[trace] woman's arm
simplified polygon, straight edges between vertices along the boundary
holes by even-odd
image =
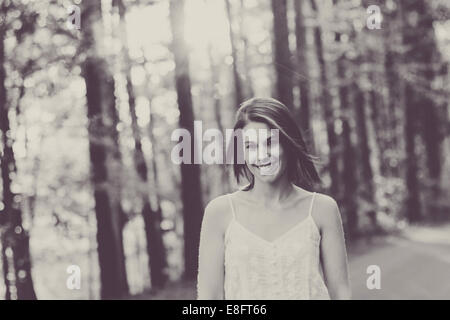
[[[225,198],[222,196],[211,201],[205,209],[201,230],[199,252],[199,266],[197,282],[197,299],[202,300],[218,300],[223,299],[224,267],[224,219],[227,202]]]
[[[330,197],[325,195],[320,195],[317,199],[313,212],[317,218],[321,234],[321,259],[325,280],[331,299],[351,299],[351,292],[348,274],[348,265],[345,241],[341,217],[336,201]]]

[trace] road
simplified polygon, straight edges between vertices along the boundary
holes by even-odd
[[[350,256],[350,274],[354,299],[372,300],[385,299],[450,299],[450,226],[438,228],[412,228],[401,237],[386,237],[381,244],[376,245],[366,252]],[[366,283],[369,275],[366,268],[371,265],[377,265],[380,269],[380,289],[369,290]]]

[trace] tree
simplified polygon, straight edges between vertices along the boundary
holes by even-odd
[[[311,129],[310,118],[311,118],[310,101],[310,87],[309,83],[310,79],[307,55],[306,28],[304,22],[303,6],[304,2],[303,0],[294,0],[295,12],[295,31],[296,39],[298,84],[300,91],[300,106],[298,114],[296,117],[299,119],[301,129],[306,133],[311,141],[313,141],[313,133]]]
[[[368,215],[371,230],[377,230],[377,221],[374,195],[375,189],[373,182],[373,172],[370,160],[371,152],[369,146],[369,141],[366,117],[366,105],[365,94],[363,90],[359,85],[361,77],[359,73],[353,77],[354,80],[351,86],[353,93],[353,100],[356,128],[357,146],[356,150],[357,158],[357,162],[359,166],[361,192],[362,200],[368,205],[367,212],[363,213]],[[359,56],[354,62],[359,65],[362,59]],[[355,66],[357,73],[359,68]]]
[[[203,211],[202,192],[200,176],[200,168],[198,164],[191,164],[181,163],[181,195],[183,207],[184,229],[184,257],[185,263],[184,278],[192,280],[196,279],[198,268],[198,260],[199,238]],[[189,61],[184,38],[184,0],[170,0],[170,20],[172,32],[172,45],[175,62],[175,79],[177,95],[177,100],[180,113],[179,126],[189,131],[192,138],[194,135],[194,118],[189,71]],[[191,158],[194,154],[194,144],[191,142]]]
[[[349,62],[346,57],[345,48],[339,55],[337,59],[337,73],[340,80],[339,89],[338,88],[340,101],[342,128],[342,141],[343,145],[342,156],[343,170],[341,178],[343,189],[342,198],[345,211],[345,222],[346,230],[351,237],[356,235],[358,227],[358,209],[356,201],[357,179],[355,168],[357,164],[355,161],[356,155],[351,137],[351,128],[350,121],[353,117],[349,95],[349,78],[346,71],[349,69]],[[341,38],[342,34],[339,32],[335,32],[335,41],[339,44],[341,44]]]
[[[233,19],[230,2],[229,0],[225,0],[227,14],[229,27],[229,34],[231,47],[232,65],[233,73],[235,100],[235,105],[237,109],[243,101],[242,83],[237,64],[237,57],[236,42],[234,33],[233,28]]]
[[[1,236],[2,248],[3,270],[5,278],[6,292],[6,299],[16,298],[20,300],[25,299],[36,299],[32,278],[31,269],[31,260],[29,244],[29,236],[28,231],[23,228],[22,222],[21,195],[14,193],[11,188],[13,180],[16,174],[16,162],[13,147],[13,140],[10,126],[9,113],[9,107],[10,103],[7,96],[5,63],[6,59],[5,46],[5,40],[9,26],[8,11],[16,4],[9,2],[3,2],[0,6],[0,18],[3,22],[0,26],[0,114],[2,115],[0,119],[0,131],[2,140],[2,153],[0,159],[1,174],[2,178],[3,204],[3,208],[0,212],[0,226],[3,228]],[[36,14],[30,14],[22,8],[13,8],[21,11],[23,20],[22,29],[16,30],[15,37],[20,37],[33,30],[36,20]],[[14,280],[9,279],[12,273],[14,276]],[[14,283],[15,293],[11,290]]]
[[[293,65],[291,59],[291,55],[289,47],[289,31],[287,23],[287,0],[272,0],[273,21],[274,35],[274,62],[276,74],[277,99],[293,110],[294,109],[293,96],[293,82],[292,78],[293,70]]]
[[[320,71],[320,93],[323,117],[326,125],[327,136],[329,149],[329,158],[328,169],[331,180],[330,191],[333,196],[339,198],[339,181],[338,158],[338,138],[335,131],[335,119],[332,107],[331,95],[329,91],[329,80],[328,69],[324,54],[321,28],[318,22],[315,22],[318,24],[314,26],[314,37],[315,49]],[[310,2],[312,10],[317,16],[318,12],[315,0],[311,0]]]
[[[423,0],[406,0],[400,3],[401,8],[403,25],[402,31],[404,47],[406,51],[404,56],[405,70],[403,75],[404,79],[405,116],[406,162],[407,171],[406,176],[408,193],[406,209],[410,220],[417,221],[421,215],[418,193],[417,162],[415,137],[417,132],[421,133],[425,148],[426,161],[430,183],[430,191],[431,199],[428,205],[430,213],[434,215],[440,210],[435,204],[440,194],[439,180],[441,169],[441,159],[442,125],[439,118],[438,108],[432,94],[433,90],[432,84],[441,66],[434,35],[433,18],[430,12],[428,3]]]
[[[81,21],[82,45],[86,53],[86,57],[82,64],[82,73],[85,80],[86,89],[89,143],[92,185],[94,190],[95,210],[97,221],[97,238],[101,285],[101,297],[107,299],[120,297],[128,293],[128,288],[125,265],[125,259],[122,238],[122,229],[123,221],[120,201],[121,197],[120,185],[121,159],[118,147],[118,134],[117,130],[118,118],[115,102],[114,90],[115,84],[107,62],[102,55],[101,45],[103,32],[100,2],[92,0],[83,2]]]
[[[222,117],[221,112],[222,107],[220,95],[218,88],[219,84],[219,68],[213,56],[213,50],[212,45],[209,41],[207,48],[207,51],[210,70],[211,78],[211,95],[214,101],[214,115],[218,130],[221,132],[224,132]],[[228,182],[228,176],[227,169],[224,165],[220,168],[221,172],[221,179],[224,183],[222,185],[224,191],[229,192],[230,186]],[[243,7],[243,3],[241,3],[241,10]],[[228,0],[227,5],[229,8]],[[205,4],[208,2],[205,0]],[[251,88],[251,85],[248,86]],[[225,152],[225,150],[222,151]]]
[[[243,64],[244,68],[244,75],[246,91],[245,96],[248,97],[253,97],[254,95],[252,79],[250,75],[251,69],[250,57],[249,50],[249,43],[248,39],[244,25],[246,10],[245,3],[244,5],[244,0],[240,0],[240,4],[239,25],[240,25],[239,32],[239,37],[241,40],[244,53],[244,60]]]
[[[126,33],[125,13],[126,9],[122,0],[114,0],[113,5],[117,7],[120,19],[119,32],[122,45],[122,49],[121,54],[123,62],[123,72],[125,73],[126,87],[131,118],[131,126],[135,145],[134,152],[134,162],[139,181],[139,190],[143,205],[141,213],[143,218],[146,234],[148,260],[152,287],[162,287],[167,279],[164,270],[166,265],[165,250],[160,226],[161,222],[161,209],[158,201],[156,210],[152,209],[149,196],[150,192],[148,174],[148,170],[142,146],[142,140],[136,113],[136,109],[135,94],[131,78],[131,63],[127,47],[128,43]],[[155,157],[154,153],[151,157]]]

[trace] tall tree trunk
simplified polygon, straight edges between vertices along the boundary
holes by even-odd
[[[6,238],[2,235],[1,239],[2,245],[1,244],[2,250],[2,270],[5,287],[5,300],[11,300],[11,289],[13,285],[9,277],[10,269],[10,265],[7,253],[8,245]]]
[[[430,195],[427,204],[427,209],[432,218],[438,218],[440,208],[436,206],[439,198],[440,188],[439,178],[441,173],[441,150],[442,134],[441,129],[442,125],[438,116],[438,107],[430,94],[433,90],[431,85],[436,75],[436,69],[435,65],[440,63],[440,58],[437,48],[433,25],[433,18],[430,11],[428,2],[421,0],[406,0],[401,3],[402,16],[404,25],[402,32],[404,45],[406,49],[405,60],[407,75],[405,83],[406,89],[406,105],[408,116],[407,121],[411,120],[411,124],[407,125],[413,127],[414,123],[418,123],[425,148],[426,163],[428,168],[429,188]],[[409,180],[413,180],[413,170],[417,170],[417,166],[411,164],[412,160],[408,156],[407,163]],[[411,137],[407,137],[409,155],[414,151],[414,132]],[[414,220],[418,214],[410,217]]]
[[[405,210],[407,219],[411,222],[417,222],[421,217],[421,204],[419,188],[419,182],[417,176],[418,171],[416,149],[415,137],[417,130],[417,109],[415,105],[410,103],[411,101],[411,96],[414,92],[409,84],[404,84],[404,113],[405,121],[404,125],[405,145],[405,173],[406,177],[405,177],[407,193],[405,201]]]
[[[370,113],[371,123],[373,124],[375,141],[378,152],[379,171],[382,176],[395,176],[395,170],[399,168],[391,161],[394,150],[398,150],[397,132],[398,102],[399,93],[398,86],[398,75],[395,69],[394,58],[396,54],[392,49],[395,41],[394,33],[391,29],[395,30],[395,16],[385,6],[384,0],[376,0],[375,2],[370,0],[363,0],[363,4],[366,8],[372,5],[376,5],[380,6],[385,17],[383,24],[382,31],[372,30],[373,35],[379,42],[383,44],[383,53],[380,53],[370,48],[367,48],[367,62],[372,66],[384,66],[383,75],[374,67],[367,71],[371,87],[368,93],[368,104],[370,108]],[[383,91],[385,87],[388,92],[388,102],[386,105]],[[384,53],[384,58],[379,57]]]
[[[277,98],[288,107],[294,110],[293,97],[293,82],[292,78],[293,70],[293,65],[291,59],[291,55],[289,47],[289,31],[287,21],[287,0],[271,0],[272,5],[273,17],[274,41],[274,62],[276,74],[276,78]]]
[[[385,142],[384,135],[386,131],[390,131],[392,128],[383,125],[383,111],[380,100],[383,98],[377,93],[375,88],[371,88],[369,93],[371,116],[371,120],[374,127],[376,144],[379,151],[379,167],[381,175],[386,176],[390,176],[391,172],[387,155],[389,151],[388,145]],[[375,82],[375,76],[372,72],[368,77],[373,85]],[[392,118],[390,121],[391,125],[395,126],[394,122],[395,114],[396,113],[392,113]],[[396,141],[391,141],[392,146]],[[394,97],[390,103],[394,103],[394,102]],[[392,104],[392,109],[396,108]]]
[[[296,116],[299,120],[300,126],[310,142],[314,140],[310,122],[311,115],[310,108],[310,87],[309,83],[310,79],[307,55],[306,28],[304,22],[303,6],[304,2],[303,0],[294,0],[295,12],[295,29],[296,39],[298,84],[300,91],[300,108],[299,108]]]
[[[331,96],[329,90],[329,83],[327,65],[324,56],[324,52],[320,25],[316,25],[314,28],[314,36],[315,48],[320,70],[320,89],[323,117],[326,123],[326,127],[329,149],[329,159],[328,168],[331,180],[330,192],[334,197],[339,198],[339,181],[338,158],[338,138],[335,132],[334,122],[335,122],[332,106]],[[310,0],[311,6],[316,15],[318,12],[315,0]]]
[[[126,87],[131,118],[131,126],[135,144],[134,155],[134,163],[140,182],[139,190],[143,205],[141,213],[144,221],[144,225],[146,233],[146,245],[149,264],[150,276],[152,287],[161,288],[165,283],[167,279],[164,269],[166,265],[166,256],[165,249],[162,237],[161,222],[161,211],[158,205],[155,211],[150,204],[149,192],[150,193],[147,164],[146,163],[141,141],[141,134],[138,123],[136,112],[135,94],[131,79],[131,63],[127,47],[128,43],[126,34],[125,7],[122,0],[114,0],[113,5],[117,7],[120,20],[119,31],[122,44],[122,52],[123,68],[126,80]]]
[[[385,5],[385,0],[379,0],[384,6],[382,10],[385,12],[386,27],[383,28],[384,32],[384,38],[383,43],[385,55],[384,56],[384,68],[385,80],[387,91],[387,113],[389,114],[388,121],[388,130],[391,132],[389,144],[392,150],[399,150],[404,149],[401,129],[403,125],[401,120],[403,119],[402,107],[400,98],[404,94],[401,90],[401,84],[400,67],[402,60],[397,48],[402,45],[402,34],[395,31],[400,28],[401,24],[400,9],[389,10]],[[398,161],[395,166],[388,166],[383,155],[380,158],[380,171],[382,175],[392,175],[396,177],[401,177],[401,167]]]
[[[352,77],[358,82],[353,82],[352,87],[354,101],[353,102],[355,110],[356,133],[357,139],[357,159],[359,164],[360,178],[362,190],[362,196],[368,207],[367,212],[363,213],[368,215],[368,218],[371,223],[370,227],[375,232],[378,228],[374,195],[375,189],[373,182],[373,172],[370,160],[371,154],[368,141],[369,141],[366,117],[366,103],[364,93],[357,83],[360,83],[357,77]],[[357,66],[355,66],[357,71],[359,68],[360,62],[356,61]]]
[[[233,76],[235,92],[235,107],[238,108],[243,101],[244,97],[242,90],[242,83],[241,78],[239,74],[237,62],[237,54],[235,37],[233,29],[233,18],[231,10],[231,6],[229,0],[225,0],[226,8],[227,15],[229,24],[229,33],[231,49],[231,53],[233,62],[232,61]]]
[[[101,44],[103,40],[101,9],[99,1],[88,1],[83,4],[81,21],[82,45],[87,55],[82,65],[82,73],[85,79],[86,89],[89,143],[91,170],[91,179],[94,191],[96,217],[97,221],[97,238],[101,285],[101,299],[108,299],[117,298],[129,293],[126,274],[122,232],[123,223],[122,219],[120,181],[121,164],[117,129],[118,117],[115,102],[114,89],[115,83],[107,62],[103,57]]]
[[[219,84],[218,73],[219,75],[218,67],[213,58],[211,44],[208,44],[208,57],[210,66],[212,90],[212,94],[214,101],[214,112],[215,118],[218,128],[220,132],[224,133],[224,129],[222,124],[221,107],[220,93],[217,87]],[[229,192],[230,188],[227,170],[226,166],[222,165],[220,169],[221,171],[221,179],[224,192]],[[222,151],[224,155],[226,151],[224,147]]]
[[[356,236],[358,228],[358,209],[356,201],[357,191],[357,181],[356,170],[357,164],[355,160],[356,154],[352,144],[350,120],[354,116],[350,107],[349,94],[349,79],[346,70],[349,70],[349,65],[348,61],[345,57],[345,51],[338,57],[337,64],[337,73],[340,80],[339,93],[341,113],[342,129],[342,138],[343,146],[342,155],[343,171],[341,176],[343,189],[342,200],[344,211],[344,224],[346,228],[346,231],[350,237]],[[341,33],[337,32],[335,35],[335,40],[339,45],[341,42]]]
[[[239,14],[240,21],[239,36],[241,40],[244,54],[244,60],[243,64],[244,68],[245,82],[246,91],[244,95],[246,97],[253,97],[254,95],[253,84],[252,79],[250,75],[251,69],[250,64],[251,66],[248,47],[248,43],[249,43],[248,39],[244,25],[246,10],[244,0],[240,0],[240,16]]]
[[[27,230],[24,230],[22,223],[21,196],[13,193],[11,189],[11,178],[16,174],[16,165],[10,128],[8,113],[9,110],[5,85],[6,77],[4,62],[5,62],[5,52],[4,41],[6,33],[6,23],[0,26],[0,115],[0,133],[2,137],[3,150],[0,161],[2,180],[3,200],[4,207],[0,214],[0,225],[3,225],[2,244],[3,250],[12,249],[13,267],[11,269],[8,262],[7,270],[14,269],[16,296],[17,299],[36,299],[31,272],[31,258],[29,248],[29,236]],[[7,286],[7,298],[12,298],[12,293],[9,286],[10,282],[5,278],[5,283]],[[4,20],[6,19],[7,6],[2,6],[0,12]],[[3,258],[8,255],[3,254]]]
[[[421,216],[421,204],[419,188],[420,188],[417,176],[418,171],[415,136],[417,131],[418,116],[417,113],[417,103],[415,100],[414,90],[411,83],[408,82],[404,75],[402,75],[401,83],[402,99],[404,111],[405,158],[405,167],[406,193],[405,206],[406,218],[411,222],[416,222],[420,220]],[[402,33],[403,45],[407,46],[410,45],[414,38],[408,31],[407,20],[407,10],[403,5],[400,5],[402,24]],[[405,65],[409,62],[405,53],[404,58]]]
[[[203,212],[202,190],[200,176],[200,166],[197,164],[193,164],[194,148],[194,144],[191,143],[191,164],[181,163],[182,202],[183,206],[184,230],[184,254],[185,262],[184,279],[195,280],[198,272],[198,255],[200,231]],[[194,118],[189,71],[189,60],[186,48],[184,36],[184,0],[170,0],[170,19],[172,31],[173,42],[172,42],[175,61],[175,78],[178,104],[180,113],[179,126],[189,131],[191,136],[194,137],[194,128],[193,126]]]

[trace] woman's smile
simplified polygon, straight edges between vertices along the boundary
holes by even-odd
[[[270,162],[266,164],[255,165],[257,164],[253,165],[253,166],[259,169],[262,168],[271,166],[271,163]]]

